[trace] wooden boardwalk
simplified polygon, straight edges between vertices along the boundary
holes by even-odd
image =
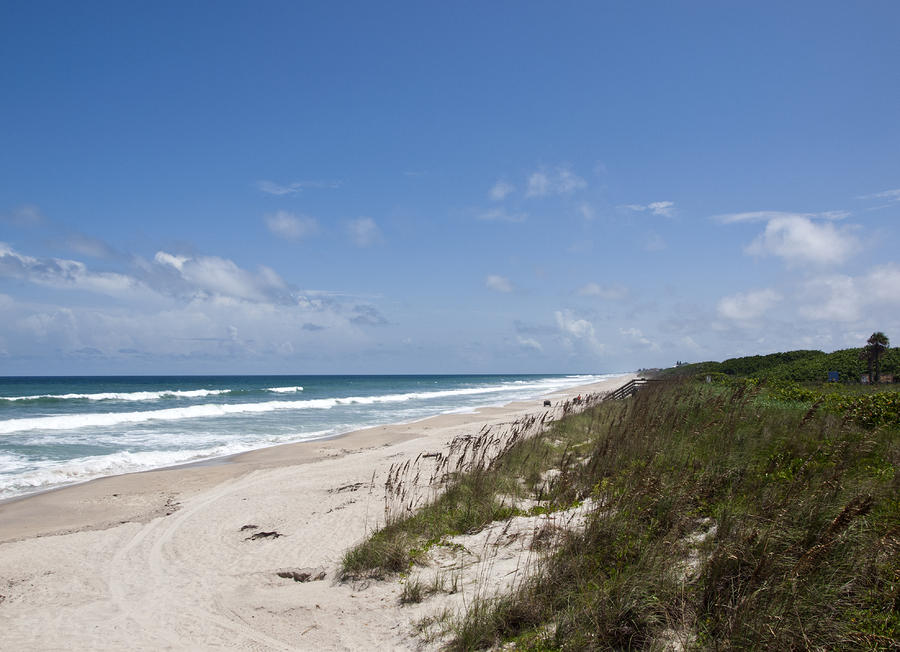
[[[648,384],[656,382],[665,382],[659,379],[635,378],[604,397],[604,400],[620,400],[631,397]]]

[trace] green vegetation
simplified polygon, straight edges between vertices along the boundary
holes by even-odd
[[[808,405],[810,410],[819,410],[843,416],[865,426],[891,425],[900,427],[900,391],[871,391],[872,388],[849,388],[837,384],[825,385],[815,388],[804,387],[796,383],[774,383],[766,387],[765,395],[779,401],[796,402]]]
[[[859,349],[829,354],[807,351],[731,360],[706,370],[717,382],[684,379],[650,385],[628,400],[602,402],[541,429],[536,423],[491,446],[489,432],[465,442],[467,453],[439,464],[441,493],[419,510],[400,509],[387,525],[344,557],[344,576],[376,576],[409,571],[433,545],[447,545],[446,537],[476,530],[523,512],[515,502],[526,497],[539,502],[530,512],[563,510],[588,498],[594,506],[583,531],[563,532],[530,578],[508,596],[470,601],[465,615],[436,619],[452,637],[451,649],[479,649],[507,642],[526,650],[645,649],[817,649],[892,650],[900,648],[900,393],[861,386],[794,382],[813,368],[827,369],[835,359],[860,365]],[[404,588],[403,600],[416,603],[439,589],[413,581]],[[394,473],[387,486],[388,498],[407,495],[400,473]],[[891,371],[893,349],[883,352],[883,371]]]
[[[679,383],[647,388],[629,401],[601,404],[579,420],[593,446],[590,461],[569,483],[578,491],[591,494],[600,504],[583,534],[571,533],[535,576],[513,594],[497,600],[477,602],[457,625],[454,649],[474,649],[513,639],[521,649],[550,650],[661,648],[676,641],[692,649],[895,649],[900,643],[900,434],[895,427],[869,428],[795,402],[780,402],[753,387]]]
[[[407,577],[404,582],[400,598],[401,604],[412,604],[421,602],[427,597],[436,593],[447,593],[451,594],[456,593],[459,589],[459,575],[455,574],[448,576],[437,574],[432,578],[431,582],[427,583],[423,582],[419,577]]]
[[[721,362],[704,362],[680,365],[660,372],[659,377],[667,378],[719,373],[734,377],[753,377],[765,380],[787,380],[797,382],[826,382],[828,371],[838,371],[841,382],[858,383],[862,375],[868,373],[868,357],[865,348],[853,348],[826,353],[820,351],[802,350],[728,359]],[[879,353],[880,373],[900,376],[900,349],[890,348]]]
[[[402,499],[416,482],[418,474],[415,465],[403,465],[392,471],[386,483],[386,503],[400,504],[398,517],[389,516],[387,524],[364,541],[347,552],[343,558],[341,574],[343,578],[363,577],[380,578],[393,573],[407,572],[415,564],[421,562],[432,547],[453,545],[447,542],[447,537],[479,531],[492,522],[518,516],[550,512],[571,507],[580,494],[569,483],[570,474],[564,473],[549,482],[542,481],[541,474],[549,468],[568,469],[587,454],[589,430],[579,426],[588,415],[575,415],[552,425],[549,430],[534,437],[542,424],[532,419],[514,424],[506,436],[495,435],[487,430],[476,437],[462,437],[454,441],[435,473],[436,484],[443,489],[432,501],[414,511]],[[519,498],[530,498],[541,501],[538,506],[525,511],[513,505]],[[492,444],[496,447],[494,455],[486,455]]]
[[[875,383],[879,382],[881,370],[881,359],[889,347],[889,338],[882,332],[875,332],[868,338],[867,343],[860,355],[867,362],[868,376]]]

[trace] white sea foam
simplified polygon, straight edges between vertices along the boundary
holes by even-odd
[[[267,437],[261,440],[225,443],[205,448],[135,452],[121,451],[105,455],[84,457],[61,461],[49,461],[31,462],[32,469],[15,475],[8,475],[0,472],[0,499],[62,485],[83,482],[105,476],[144,471],[242,453],[262,447],[321,438],[334,433],[330,430]],[[5,471],[4,456],[0,454],[0,471]]]
[[[196,390],[174,390],[131,392],[115,392],[93,393],[44,394],[24,396],[0,397],[0,401],[30,401],[42,399],[74,400],[79,399],[97,401],[111,400],[126,401],[146,401],[164,398],[200,398],[208,396],[226,394],[232,390],[226,389],[215,390],[211,389],[198,389]]]
[[[339,397],[299,400],[290,393],[304,390],[300,386],[260,388],[249,392],[273,392],[268,400],[258,402],[190,404],[162,409],[119,412],[99,412],[97,403],[85,414],[52,415],[53,409],[37,404],[39,416],[0,421],[0,434],[15,434],[14,445],[59,451],[82,446],[106,449],[107,454],[55,460],[35,459],[11,450],[0,452],[0,499],[101,477],[193,462],[294,441],[319,438],[385,422],[411,422],[442,412],[469,412],[480,406],[495,405],[551,393],[571,386],[585,384],[616,376],[612,374],[506,380],[487,386],[440,390],[438,380],[435,389],[383,395]],[[195,398],[209,395],[230,393],[228,400],[236,402],[243,391],[202,389],[147,392],[43,395],[49,397],[132,400],[137,401],[177,396]],[[325,429],[314,432],[285,432],[286,423],[302,423]],[[234,415],[236,421],[202,421],[202,417],[227,418]],[[303,410],[325,411],[342,406],[329,415],[320,412],[303,415]],[[391,409],[379,409],[377,404],[393,404]],[[181,419],[198,419],[189,425]],[[38,397],[11,397],[25,400]],[[279,418],[282,410],[288,419]]]
[[[444,398],[509,393],[510,397],[522,396],[525,391],[550,391],[595,378],[590,376],[564,378],[518,384],[510,383],[492,386],[394,394],[314,399],[295,401],[268,401],[251,403],[205,404],[145,411],[72,414],[14,419],[0,421],[0,435],[32,430],[67,430],[86,427],[105,427],[128,423],[138,423],[150,421],[173,421],[186,419],[220,417],[238,414],[263,413],[288,410],[329,409],[343,405],[367,405],[379,403],[395,403],[413,400],[430,400]]]
[[[0,453],[0,473],[14,471],[20,468],[25,460],[26,459],[18,455],[5,453]]]

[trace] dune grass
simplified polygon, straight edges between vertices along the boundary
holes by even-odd
[[[896,428],[865,429],[846,418],[820,413],[807,406],[761,401],[761,390],[744,386],[719,388],[686,383],[648,389],[629,401],[598,406],[588,421],[593,454],[572,486],[588,487],[600,505],[582,534],[571,534],[537,574],[512,595],[474,605],[457,625],[454,649],[474,649],[514,638],[523,649],[661,649],[676,643],[688,649],[896,649],[900,642],[900,441]]]
[[[501,432],[483,431],[477,436],[456,438],[426,482],[422,478],[418,465],[406,463],[392,468],[385,483],[386,523],[363,542],[349,550],[342,560],[341,577],[345,579],[362,577],[377,578],[407,571],[423,558],[428,549],[436,545],[446,545],[447,537],[479,531],[492,522],[520,515],[570,507],[574,494],[566,488],[565,478],[547,482],[540,477],[547,469],[569,466],[577,448],[586,448],[586,440],[579,440],[575,433],[587,435],[588,429],[575,428],[566,436],[559,428],[572,428],[582,416],[572,415],[564,421],[549,422],[531,417],[520,420]],[[523,510],[515,505],[521,497],[540,501],[539,509]],[[430,488],[430,501],[418,505],[422,493],[415,490],[423,485]]]
[[[345,569],[379,568],[375,574],[408,569],[428,548],[450,534],[474,530],[518,512],[505,497],[528,495],[550,511],[590,497],[596,506],[584,531],[563,535],[555,552],[543,559],[536,572],[510,595],[471,602],[467,613],[452,623],[452,649],[477,649],[512,640],[517,648],[539,650],[636,649],[897,649],[900,644],[900,430],[894,425],[866,426],[850,414],[834,414],[796,400],[782,401],[764,388],[745,383],[724,386],[674,382],[658,384],[625,401],[605,402],[500,448],[497,458],[449,475],[446,491],[424,508],[396,520],[346,556]],[[548,468],[557,470],[550,481],[545,480]]]

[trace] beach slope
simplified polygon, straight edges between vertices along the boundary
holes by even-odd
[[[409,424],[371,428],[331,440],[280,446],[244,454],[223,464],[170,469],[108,478],[0,505],[0,613],[4,622],[0,643],[3,649],[191,649],[219,647],[258,650],[307,649],[415,649],[423,644],[413,636],[411,624],[423,615],[422,606],[401,607],[399,581],[362,585],[335,581],[336,570],[344,552],[384,520],[383,485],[390,464],[441,450],[456,436],[506,424],[524,415],[544,413],[541,399],[465,414],[444,415]],[[553,416],[559,416],[561,403],[574,395],[610,391],[632,377],[623,376],[553,394]]]

